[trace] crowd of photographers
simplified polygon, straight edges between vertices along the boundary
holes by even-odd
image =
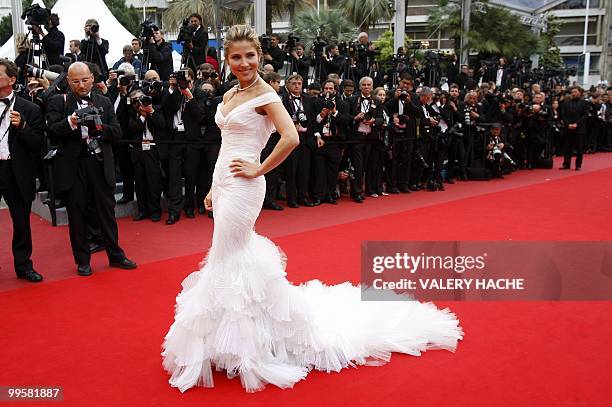
[[[585,95],[579,87],[567,87],[567,73],[529,70],[524,61],[483,61],[477,69],[458,65],[455,57],[427,50],[423,61],[410,56],[410,49],[401,49],[384,66],[366,33],[361,33],[355,42],[328,44],[317,38],[309,52],[296,36],[289,35],[282,48],[280,35],[260,36],[263,52],[262,78],[278,92],[299,133],[300,144],[282,165],[266,175],[267,193],[263,205],[265,209],[284,210],[278,201],[285,200],[289,208],[335,204],[345,193],[356,203],[386,195],[421,191],[442,191],[457,180],[500,178],[518,169],[551,168],[553,155],[564,155],[563,169],[570,169],[572,156],[576,154],[575,169],[581,169],[583,152],[611,151],[612,88],[594,87]],[[224,93],[238,82],[222,73],[215,49],[207,47],[208,35],[198,14],[187,17],[177,39],[183,47],[182,68],[173,70],[172,49],[159,28],[145,21],[140,36],[123,47],[123,56],[109,68],[106,62],[109,44],[100,34],[101,27],[94,18],[84,23],[84,38],[69,40],[69,53],[63,55],[64,40],[57,15],[41,14],[35,7],[28,16],[33,37],[22,39],[13,88],[15,93],[37,105],[48,120],[39,159],[33,164],[42,189],[51,190],[50,208],[67,205],[72,246],[79,274],[89,276],[89,253],[106,247],[110,263],[123,268],[135,267],[119,247],[114,210],[115,181],[123,182],[121,204],[137,200],[138,212],[133,220],[162,220],[162,195],[167,200],[167,225],[206,213],[202,201],[209,190],[222,135],[214,120]],[[27,270],[32,241],[22,254],[15,254],[16,269]],[[265,160],[280,138],[273,133],[260,159]],[[76,134],[77,144],[68,145],[69,134]],[[86,84],[88,75],[93,74],[93,83]],[[12,76],[13,68],[3,70]]]

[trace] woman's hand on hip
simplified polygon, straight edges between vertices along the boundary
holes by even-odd
[[[260,164],[256,162],[250,162],[243,159],[235,159],[231,161],[229,166],[231,171],[235,177],[254,178],[260,176],[259,170]]]

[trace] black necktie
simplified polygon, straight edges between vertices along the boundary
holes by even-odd
[[[82,99],[80,100],[88,102],[89,104],[91,101],[91,97],[88,95],[86,95],[80,98]]]
[[[10,106],[11,102],[11,99],[7,98],[3,98],[1,99],[0,100],[0,101],[4,103],[5,105]]]

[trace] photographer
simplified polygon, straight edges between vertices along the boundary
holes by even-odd
[[[427,181],[427,188],[429,191],[444,190],[441,172],[444,155],[448,144],[445,140],[447,139],[448,124],[442,116],[440,112],[433,103],[433,93],[431,89],[427,87],[422,87],[420,94],[420,137],[418,141],[420,151],[424,157],[427,164],[426,172],[424,177]],[[445,112],[446,120],[448,120],[448,112]]]
[[[335,194],[339,167],[342,154],[340,142],[346,139],[346,135],[351,119],[348,110],[348,105],[338,97],[336,85],[333,80],[328,80],[323,83],[323,93],[315,102],[316,119],[315,134],[317,146],[314,151],[314,175],[315,179],[314,192],[315,205],[325,202],[332,204],[336,204]]]
[[[206,114],[206,110],[197,98],[197,92],[192,92],[194,81],[194,72],[189,68],[185,68],[170,75],[168,94],[162,103],[162,108],[170,118],[168,125],[171,130],[171,140],[175,142],[169,146],[169,173],[168,180],[169,186],[168,197],[169,203],[167,225],[172,225],[180,220],[180,213],[184,207],[186,217],[195,218],[195,192],[199,157],[199,153],[192,145],[184,142],[201,140],[201,121]],[[182,175],[185,179],[185,196],[183,200],[181,183]]]
[[[213,82],[205,82],[200,84],[198,97],[205,110],[206,114],[201,124],[202,144],[196,144],[192,147],[197,151],[198,159],[196,198],[198,205],[198,213],[205,214],[204,200],[212,185],[212,177],[221,145],[221,129],[216,125],[215,117],[217,109],[223,98],[222,96],[215,96],[216,92],[216,88]],[[212,218],[212,210],[208,215]]]
[[[531,105],[528,105],[525,111],[526,118],[527,138],[527,168],[531,169],[536,167],[542,154],[546,154],[545,149],[548,133],[548,127],[549,109],[544,103],[544,93],[535,93],[533,97]]]
[[[291,57],[291,74],[298,74],[304,78],[308,78],[309,70],[310,66],[308,61],[304,55],[304,45],[300,43],[296,43],[295,48],[290,50],[289,53]]]
[[[322,54],[323,63],[323,67],[321,76],[321,80],[329,74],[332,73],[336,74],[340,74],[342,69],[342,65],[345,59],[340,55],[338,45],[333,43],[328,45],[326,52]]]
[[[570,169],[571,165],[572,151],[576,150],[575,168],[577,171],[581,169],[583,158],[584,140],[586,131],[586,123],[589,107],[588,102],[583,99],[582,88],[575,86],[571,88],[571,98],[560,105],[560,117],[565,129],[563,139],[564,160],[561,169]]]
[[[417,100],[417,96],[414,92],[412,78],[408,73],[403,73],[397,87],[394,92],[392,97],[385,103],[386,108],[393,119],[392,131],[394,140],[401,140],[394,143],[392,162],[393,167],[392,171],[388,172],[386,192],[393,194],[401,192],[410,193],[410,184],[412,161],[412,157],[415,146],[416,132],[416,118],[420,116],[419,110],[413,101]]]
[[[205,63],[206,55],[206,50],[208,42],[208,34],[205,28],[202,27],[202,16],[196,13],[193,13],[187,18],[182,27],[177,38],[177,43],[183,43],[184,51],[184,59],[183,64],[189,67],[194,72],[196,71],[198,66]]]
[[[75,62],[79,60],[79,57],[81,53],[80,45],[81,47],[81,41],[79,40],[70,40],[69,43],[69,52],[64,55],[69,58],[70,58],[71,62]]]
[[[270,45],[269,49],[263,51],[263,55],[264,63],[269,63],[274,67],[274,71],[277,72],[283,68],[284,64],[285,56],[285,52],[278,47],[280,40],[280,36],[277,34],[272,34],[270,37]]]
[[[165,130],[165,119],[159,107],[152,104],[153,100],[138,88],[129,94],[131,108],[128,113],[129,131],[133,138],[141,141],[132,144],[131,156],[134,168],[135,185],[138,207],[138,213],[132,220],[138,221],[150,218],[154,222],[161,221],[161,208],[160,203],[162,187],[162,177],[159,154],[155,141],[163,137]]]
[[[15,271],[18,278],[33,282],[40,282],[44,278],[34,270],[31,259],[32,251],[32,243],[30,221],[31,206],[35,196],[36,184],[36,162],[35,157],[39,156],[43,139],[43,123],[40,109],[35,105],[17,96],[13,90],[17,78],[18,72],[16,64],[6,59],[0,59],[0,199],[4,198],[8,206],[12,222],[13,235],[12,240],[12,249]],[[8,233],[7,229],[3,233]]]
[[[349,113],[352,120],[349,140],[357,141],[357,143],[349,145],[348,152],[351,162],[355,169],[355,176],[351,183],[351,196],[354,202],[359,203],[363,203],[364,199],[363,194],[363,187],[364,173],[367,166],[367,156],[371,147],[372,142],[376,140],[377,134],[374,130],[374,126],[377,120],[382,121],[382,109],[379,109],[380,102],[377,98],[372,97],[373,85],[372,79],[368,77],[364,77],[359,81],[360,93],[348,99]]]
[[[79,61],[86,62],[90,62],[98,65],[103,76],[106,77],[108,73],[108,67],[106,61],[106,56],[109,50],[109,42],[105,39],[101,39],[99,31],[99,25],[96,19],[88,19],[85,24],[84,28],[85,38],[80,42],[81,53],[79,56]]]
[[[457,159],[459,162],[459,178],[463,181],[467,181],[467,167],[472,165],[474,158],[474,142],[477,135],[477,123],[484,121],[481,117],[482,113],[478,104],[478,94],[474,91],[469,91],[464,98],[464,103],[460,105],[459,112],[463,129],[463,142],[457,151]]]
[[[134,57],[134,53],[133,49],[131,45],[125,45],[123,48],[123,57],[121,58],[114,64],[112,69],[115,70],[119,69],[119,66],[124,63],[128,63],[133,66],[134,71],[136,77],[139,77],[142,69],[142,62]]]
[[[91,256],[87,239],[87,208],[88,196],[94,204],[111,268],[116,267],[127,269],[135,268],[136,264],[127,258],[118,243],[118,230],[114,212],[115,204],[114,192],[115,188],[115,164],[112,149],[112,142],[121,138],[121,131],[110,100],[92,91],[94,83],[93,75],[88,66],[80,62],[76,62],[68,69],[68,81],[71,91],[66,95],[54,95],[48,103],[47,121],[49,137],[59,145],[55,161],[55,177],[58,189],[66,205],[69,221],[70,240],[78,274],[85,276],[91,275],[92,271],[89,264]]]
[[[503,178],[503,172],[504,150],[505,144],[501,134],[502,126],[500,123],[494,123],[491,128],[486,147],[487,153],[486,160],[487,166],[491,172],[493,178]]]
[[[309,180],[310,176],[312,151],[316,144],[314,135],[315,119],[314,103],[312,99],[302,93],[303,79],[300,75],[292,75],[287,80],[287,86],[288,93],[282,96],[282,101],[284,106],[291,117],[299,135],[300,141],[299,146],[294,149],[286,160],[284,166],[286,170],[286,190],[288,206],[291,208],[296,208],[300,205],[310,207],[315,205],[308,199],[309,191]]]
[[[158,72],[160,79],[167,82],[173,70],[172,48],[171,44],[165,41],[163,31],[159,29],[153,31],[153,37],[151,37],[150,41],[146,46],[148,46],[150,69]]]
[[[131,44],[133,52],[133,57],[138,60],[142,61],[144,56],[142,48],[142,43],[140,39],[138,38],[134,38],[131,40]]]
[[[63,54],[65,41],[65,36],[57,27],[59,24],[59,18],[57,14],[53,13],[49,17],[48,21],[44,26],[47,31],[46,35],[40,25],[32,25],[32,31],[38,34],[42,39],[42,44],[47,60],[47,66],[58,64],[62,64],[60,57]]]

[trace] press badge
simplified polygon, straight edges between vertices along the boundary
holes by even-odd
[[[177,123],[177,131],[180,132],[184,132],[185,130],[184,125],[183,123],[179,123],[178,125]]]
[[[145,151],[149,151],[151,148],[151,143],[148,141],[143,141],[142,144],[142,150]]]

